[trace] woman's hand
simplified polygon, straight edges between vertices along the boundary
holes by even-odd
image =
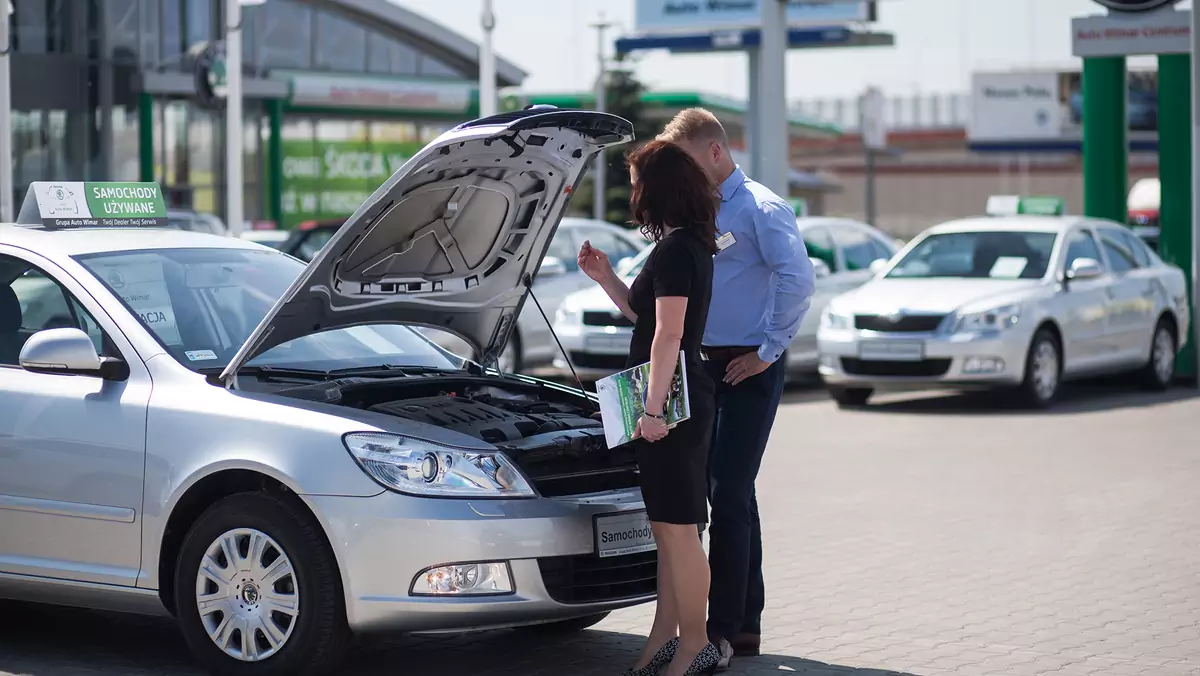
[[[581,247],[577,260],[579,267],[592,280],[602,283],[614,276],[612,265],[607,255],[603,252],[591,246],[590,241],[585,241]]]
[[[638,420],[634,437],[639,436],[649,442],[655,442],[667,436],[669,429],[665,421],[643,415]]]

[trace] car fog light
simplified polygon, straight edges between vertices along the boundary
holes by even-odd
[[[430,568],[418,574],[412,585],[411,594],[415,596],[452,596],[513,594],[514,588],[508,564],[504,562],[484,562],[455,564]]]
[[[963,369],[964,373],[977,374],[998,373],[1003,371],[1005,367],[1004,361],[1000,358],[988,357],[967,357],[964,363]]]

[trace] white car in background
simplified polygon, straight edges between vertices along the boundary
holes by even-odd
[[[1034,215],[1012,197],[1012,209],[988,206],[997,216],[952,221],[930,229],[920,235],[872,281],[828,304],[819,331],[820,373],[834,399],[841,405],[862,406],[876,390],[1014,388],[1025,403],[1040,408],[1053,403],[1065,379],[1135,370],[1149,387],[1166,388],[1174,376],[1176,355],[1190,323],[1185,277],[1179,268],[1165,263],[1125,226],[1106,220],[1061,215],[1061,202],[1046,215]]]
[[[877,269],[895,254],[898,248],[892,238],[871,226],[853,220],[819,217],[797,218],[797,223],[817,276],[816,287],[810,309],[786,355],[789,374],[793,376],[815,373],[818,361],[816,337],[821,309],[834,297],[861,285],[873,277],[872,264]],[[617,309],[598,285],[589,282],[588,288],[567,297],[555,317],[555,330],[580,377],[588,379],[603,377],[624,368],[633,326]],[[648,251],[618,269],[628,284],[639,273]],[[561,373],[570,374],[570,366],[560,353],[553,364]]]

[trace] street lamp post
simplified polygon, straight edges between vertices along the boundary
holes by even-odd
[[[243,230],[243,100],[242,75],[241,12],[242,0],[226,0],[225,61],[226,87],[226,219],[230,234],[235,237],[240,236]]]
[[[10,57],[10,38],[9,23],[13,5],[7,0],[1,0],[5,11],[0,12],[0,222],[12,222],[14,218],[14,207],[11,114]]]
[[[479,91],[479,112],[481,117],[493,116],[497,111],[497,93],[495,56],[493,48],[492,36],[495,25],[495,19],[492,0],[483,0],[483,7],[481,22],[483,30],[483,39],[480,50],[479,67],[480,74]]]
[[[757,53],[759,60],[759,73],[757,110],[758,116],[754,123],[759,125],[758,138],[761,156],[758,166],[761,175],[757,180],[783,198],[788,196],[787,174],[790,144],[789,132],[786,114],[786,54],[788,41],[786,7],[785,0],[762,0],[761,43]]]
[[[603,13],[598,21],[590,25],[597,30],[597,50],[598,72],[595,86],[596,90],[596,111],[605,113],[607,93],[606,82],[607,67],[605,55],[605,33],[612,24],[604,20]],[[594,160],[593,171],[593,185],[594,189],[593,206],[593,219],[598,220],[606,220],[606,177],[607,161],[602,148]]]

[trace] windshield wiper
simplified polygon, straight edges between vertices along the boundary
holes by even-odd
[[[328,380],[329,372],[313,369],[271,367],[273,366],[244,366],[237,371],[237,375],[252,375],[258,377],[261,381],[273,378],[290,378],[310,380]],[[225,367],[196,368],[197,372],[206,375],[219,375]]]
[[[362,367],[352,367],[329,370],[328,376],[363,376],[367,377],[380,376],[389,376],[422,373],[452,373],[458,370],[418,365],[406,365],[382,364]]]

